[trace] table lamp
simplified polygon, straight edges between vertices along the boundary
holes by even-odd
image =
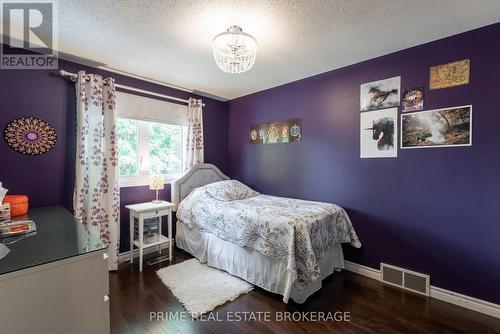
[[[159,200],[159,190],[163,190],[164,188],[164,180],[163,175],[152,175],[150,178],[150,190],[155,190],[156,192],[156,199],[151,202],[154,203],[160,203],[163,201]]]

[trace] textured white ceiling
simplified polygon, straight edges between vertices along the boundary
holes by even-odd
[[[209,93],[227,99],[231,99],[409,47],[500,21],[500,0],[338,0],[324,1],[244,0],[239,1],[221,0],[136,1],[66,0],[59,2],[59,48],[63,52],[104,63],[113,68],[176,85]],[[254,68],[247,73],[236,75],[225,74],[215,65],[211,50],[212,37],[236,23],[258,40],[259,50]]]

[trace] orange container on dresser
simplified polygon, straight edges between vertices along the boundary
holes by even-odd
[[[4,199],[3,198],[3,203],[9,203],[10,207],[11,217],[21,216],[27,214],[29,206],[28,199],[28,197],[24,195],[6,195]]]

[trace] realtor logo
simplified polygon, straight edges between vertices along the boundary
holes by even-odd
[[[3,23],[1,26],[2,32],[2,43],[0,53],[1,58],[0,69],[58,69],[58,64],[57,51],[58,47],[57,42],[57,4],[51,1],[21,2],[16,1],[1,1],[1,7],[2,11],[1,15]]]

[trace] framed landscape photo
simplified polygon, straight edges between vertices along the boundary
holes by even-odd
[[[441,147],[472,146],[472,105],[466,106],[462,106],[402,114],[401,117],[401,149],[418,148]]]

